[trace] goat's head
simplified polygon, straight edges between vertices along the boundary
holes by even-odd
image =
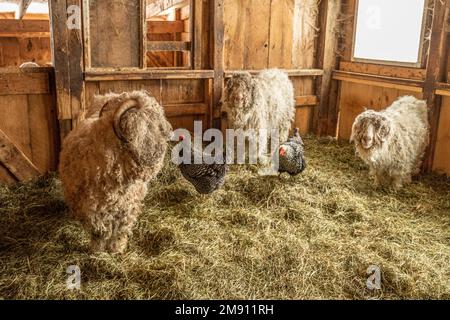
[[[365,150],[369,150],[375,147],[381,146],[389,137],[391,130],[392,124],[390,119],[384,115],[378,112],[371,110],[367,110],[361,114],[356,118],[352,128],[352,132],[350,141],[355,142],[356,146]]]
[[[111,129],[124,147],[130,150],[141,164],[149,164],[155,161],[165,153],[168,141],[172,132],[172,127],[165,117],[163,109],[156,100],[145,91],[134,91],[136,92],[109,95],[109,99],[107,100],[100,113],[100,120],[105,118],[112,122]]]
[[[226,110],[232,119],[236,114],[241,114],[246,113],[251,106],[253,99],[254,89],[255,85],[254,80],[251,74],[247,72],[244,72],[233,75],[228,81],[225,90],[225,94],[224,98],[225,104],[229,109]]]

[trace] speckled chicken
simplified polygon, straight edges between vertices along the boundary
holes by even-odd
[[[304,157],[304,153],[303,142],[300,136],[298,127],[296,128],[292,137],[286,142],[279,146],[279,171],[280,174],[285,172],[293,176],[297,175],[303,172],[306,168],[306,162]]]
[[[184,178],[190,182],[200,194],[209,194],[215,191],[223,186],[225,182],[225,177],[228,170],[226,163],[218,163],[208,164],[204,163],[200,164],[194,164],[194,156],[196,152],[201,152],[193,148],[191,154],[191,164],[180,164],[179,168]],[[180,137],[180,141],[184,139],[184,137]]]

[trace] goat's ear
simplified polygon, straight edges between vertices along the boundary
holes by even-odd
[[[384,118],[384,116],[380,121],[380,125],[377,131],[377,136],[380,141],[385,142],[387,139],[391,131],[391,122],[388,118]]]
[[[355,141],[357,132],[360,130],[360,126],[359,123],[358,118],[356,118],[352,126],[352,129],[350,138],[350,142],[353,143]]]

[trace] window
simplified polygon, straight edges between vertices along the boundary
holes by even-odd
[[[85,59],[87,63],[87,69],[94,68],[136,69],[159,68],[188,69],[192,67],[193,51],[192,42],[193,26],[191,15],[191,0],[107,0],[84,0],[85,20],[84,24],[86,41]]]
[[[146,63],[148,68],[174,67],[177,68],[189,68],[191,64],[191,5],[190,1],[182,0],[163,1],[147,0],[146,11],[147,35],[147,46]]]
[[[424,36],[425,5],[427,4],[427,0],[357,0],[357,7],[354,39],[353,56],[353,61],[378,61],[379,63],[415,66],[420,66],[422,51],[422,43]]]

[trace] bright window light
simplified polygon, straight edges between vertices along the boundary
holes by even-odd
[[[358,5],[354,51],[353,57],[356,59],[375,60],[413,64],[420,62],[420,52],[425,0],[359,0]]]
[[[26,13],[43,14],[48,14],[49,10],[48,3],[38,2],[32,2],[29,6]],[[8,12],[12,12],[16,13],[19,9],[17,8],[19,8],[17,4],[8,2],[4,2],[0,1],[0,13],[3,12],[3,13]]]

